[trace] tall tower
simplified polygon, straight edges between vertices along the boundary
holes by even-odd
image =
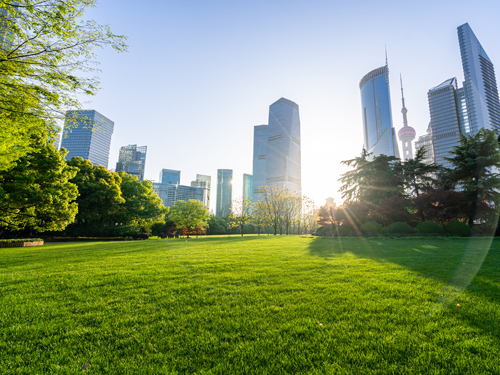
[[[493,64],[470,27],[467,22],[458,27],[458,36],[465,81],[463,83],[468,116],[468,120],[470,124],[470,131],[472,135],[476,134],[480,128],[485,128],[500,131],[500,103],[496,79]]]
[[[104,116],[95,110],[71,110],[66,112],[65,123],[65,127],[66,131],[62,138],[61,147],[64,147],[68,152],[65,160],[69,160],[73,157],[81,157],[89,161],[93,164],[108,167],[108,163],[111,140],[114,128],[114,122]]]
[[[402,144],[402,154],[401,158],[404,160],[411,159],[413,158],[412,142],[416,136],[416,132],[413,127],[408,126],[407,115],[407,110],[405,106],[404,92],[403,91],[402,77],[400,76],[401,87],[402,101],[402,109],[401,111],[403,115],[403,128],[400,129],[398,133],[398,137]]]
[[[372,158],[382,154],[399,157],[399,151],[395,131],[393,127],[389,83],[389,71],[387,61],[385,66],[373,70],[364,76],[359,83],[361,94],[363,124],[364,144],[364,148],[370,153],[372,153]]]
[[[128,145],[120,148],[119,159],[116,165],[116,172],[123,171],[137,177],[139,181],[143,181],[144,177],[146,156],[147,150],[147,146]]]
[[[227,169],[218,169],[217,174],[217,191],[216,214],[217,217],[224,217],[229,215],[231,211],[232,205],[232,190],[233,170]]]
[[[253,160],[253,192],[252,196],[253,202],[258,202],[261,198],[258,189],[266,185],[266,164],[267,146],[269,138],[268,135],[268,125],[260,125],[258,126],[254,126],[254,137]]]
[[[299,107],[296,103],[285,98],[281,98],[270,106],[269,111],[268,140],[266,154],[266,185],[272,185],[287,189],[302,196],[301,183],[301,141],[300,130]]]

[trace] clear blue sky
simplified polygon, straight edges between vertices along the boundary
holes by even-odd
[[[447,79],[456,76],[461,83],[463,78],[456,28],[465,22],[469,23],[498,70],[500,66],[499,23],[500,4],[499,0],[370,1],[293,1],[287,0],[219,1],[106,0],[90,11],[89,16],[100,23],[109,24],[115,33],[128,36],[129,53],[118,54],[111,50],[96,50],[101,66],[101,90],[85,107],[97,110],[115,122],[110,155],[109,168],[115,167],[120,146],[131,144],[148,145],[146,178],[157,180],[161,168],[181,169],[181,183],[189,185],[197,173],[211,175],[214,198],[217,168],[233,169],[235,178],[233,197],[241,196],[243,173],[252,173],[253,126],[268,123],[268,106],[282,96],[294,101],[300,106],[302,145],[303,192],[323,205],[325,197],[332,196],[339,200],[337,178],[346,170],[339,162],[359,155],[362,145],[361,103],[358,84],[363,75],[385,63],[384,47],[388,51],[394,127],[398,130],[402,125],[399,74],[403,75],[409,123],[422,136],[429,122],[427,90]]]

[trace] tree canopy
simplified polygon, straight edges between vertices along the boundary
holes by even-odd
[[[208,208],[206,208],[200,200],[193,200],[185,201],[179,200],[181,201],[176,201],[169,214],[169,219],[173,221],[178,228],[186,228],[188,232],[193,230],[197,227],[201,228],[206,227],[209,219],[209,213]]]

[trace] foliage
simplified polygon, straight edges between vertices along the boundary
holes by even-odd
[[[228,222],[227,218],[222,217],[218,217],[214,215],[210,215],[206,225],[208,225],[207,234],[211,235],[218,234],[226,234],[228,229]]]
[[[471,235],[471,227],[470,227],[466,224],[462,222],[456,221],[454,221],[444,226],[444,231],[448,234],[453,236],[468,237]]]
[[[406,223],[404,222],[396,222],[389,225],[389,232],[392,234],[413,234],[414,232],[413,228]]]
[[[417,224],[417,228],[421,234],[429,234],[440,235],[444,234],[444,229],[438,224],[434,222],[428,221],[424,221],[426,222],[421,222]]]
[[[261,201],[257,202],[256,209],[264,218],[264,222],[269,223],[274,229],[274,235],[277,235],[278,228],[282,229],[283,219],[283,215],[287,191],[279,187],[275,186],[264,186],[259,188],[259,192],[262,197]]]
[[[202,201],[196,200],[189,200],[188,202],[184,201],[176,201],[170,212],[169,217],[175,224],[179,228],[186,228],[188,232],[187,234],[189,238],[189,231],[191,231],[198,227],[205,227],[208,225],[209,213],[208,209],[204,206]]]
[[[253,218],[251,214],[253,206],[251,199],[247,198],[237,198],[232,203],[231,212],[229,216],[229,221],[233,223],[236,227],[240,225],[241,231],[241,237],[244,233],[244,225],[250,223]]]
[[[317,224],[320,226],[324,227],[330,225],[334,225],[338,223],[336,215],[337,213],[337,209],[335,205],[329,205],[325,204],[319,208],[317,215]],[[332,230],[330,231],[326,231],[326,232],[330,232],[333,237],[334,235],[334,231]],[[325,233],[324,229],[322,229],[321,233]]]
[[[0,170],[10,169],[18,158],[33,151],[30,139],[33,134],[41,135],[48,127],[53,132],[56,121],[62,117],[66,108],[79,106],[79,97],[86,95],[94,95],[98,88],[98,83],[95,56],[91,51],[96,47],[110,46],[119,51],[125,50],[124,37],[113,34],[108,26],[102,26],[91,20],[81,21],[86,10],[96,5],[96,0],[49,0],[36,2],[28,0],[0,0],[0,95],[1,99],[0,108]]]
[[[30,152],[24,156],[20,157],[9,169],[0,171],[0,226],[10,231],[15,231],[27,229],[40,232],[64,229],[68,224],[74,221],[78,209],[75,200],[78,194],[77,186],[70,181],[77,174],[77,168],[66,165],[64,158],[66,151],[59,151],[52,145],[46,142],[45,137],[41,136],[31,136]]]
[[[372,221],[367,221],[360,228],[363,233],[371,234],[375,234],[379,233],[382,228],[382,227],[379,223]]]
[[[33,238],[21,239],[17,238],[15,239],[0,239],[0,244],[5,243],[14,243],[31,242],[39,242],[44,240],[40,238]]]

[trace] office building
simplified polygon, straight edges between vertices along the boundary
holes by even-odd
[[[458,34],[464,77],[465,80],[463,84],[465,101],[468,115],[468,125],[471,135],[475,135],[480,128],[492,129],[500,131],[500,105],[497,84],[493,64],[470,27],[467,22],[458,27]]]
[[[458,88],[456,78],[452,78],[445,81],[439,85],[429,90],[428,94],[428,98],[431,121],[430,125],[432,133],[432,138],[434,158],[434,162],[445,166],[446,167],[451,167],[451,163],[447,162],[444,158],[449,157],[449,152],[460,143],[460,134],[461,134],[466,115],[462,109],[463,89]]]
[[[145,165],[146,160],[147,146],[128,145],[120,148],[119,159],[116,165],[116,171],[118,172],[122,171],[137,177],[139,181],[143,181],[144,177]]]
[[[160,173],[159,180],[160,183],[167,184],[180,184],[180,176],[181,172],[177,170],[166,169],[162,169]]]
[[[425,157],[422,162],[429,164],[434,163],[434,155],[432,135],[432,129],[430,123],[429,125],[426,132],[427,134],[420,136],[416,142],[415,140],[415,153],[416,151],[417,153],[420,148],[424,147],[425,151],[426,151],[425,156]]]
[[[181,201],[198,200],[203,202],[203,198],[204,192],[203,188],[200,188],[176,184],[162,183],[153,183],[153,189],[162,200],[164,206],[173,207],[176,201]]]
[[[261,125],[257,126],[254,126],[254,136],[253,159],[253,192],[252,196],[253,202],[257,202],[261,199],[261,195],[259,193],[259,188],[266,185],[266,158],[268,138],[268,125]]]
[[[211,176],[197,174],[196,176],[196,180],[191,182],[191,187],[195,187],[204,189],[203,202],[205,207],[210,208],[210,196],[211,180]]]
[[[243,195],[242,195],[244,200],[248,199],[252,200],[253,192],[253,176],[248,174],[244,174],[243,177]]]
[[[401,158],[404,160],[413,159],[412,141],[415,139],[416,133],[415,129],[409,126],[408,127],[407,114],[407,110],[405,106],[405,102],[403,88],[402,79],[400,76],[401,83],[402,105],[402,110],[401,110],[403,117],[403,128],[400,129],[398,133],[398,137],[402,145],[402,153]]]
[[[301,184],[301,142],[300,127],[299,108],[297,104],[285,98],[281,98],[270,106],[269,111],[268,139],[266,153],[266,185],[270,186],[274,185],[296,193],[300,196],[302,195]]]
[[[216,212],[216,217],[223,217],[227,216],[231,213],[232,205],[232,187],[233,171],[228,169],[218,169],[217,174],[217,189]]]
[[[399,157],[399,151],[393,126],[389,82],[389,72],[387,63],[382,67],[373,70],[364,76],[359,84],[361,95],[364,144],[364,148],[370,153],[372,153],[371,158],[384,154],[390,156]]]
[[[94,165],[100,165],[107,168],[112,134],[114,129],[114,122],[104,116],[95,110],[72,110],[66,112],[65,125],[65,130],[62,138],[61,147],[64,147],[68,152],[65,160],[69,160],[73,157],[81,157],[89,161]]]

